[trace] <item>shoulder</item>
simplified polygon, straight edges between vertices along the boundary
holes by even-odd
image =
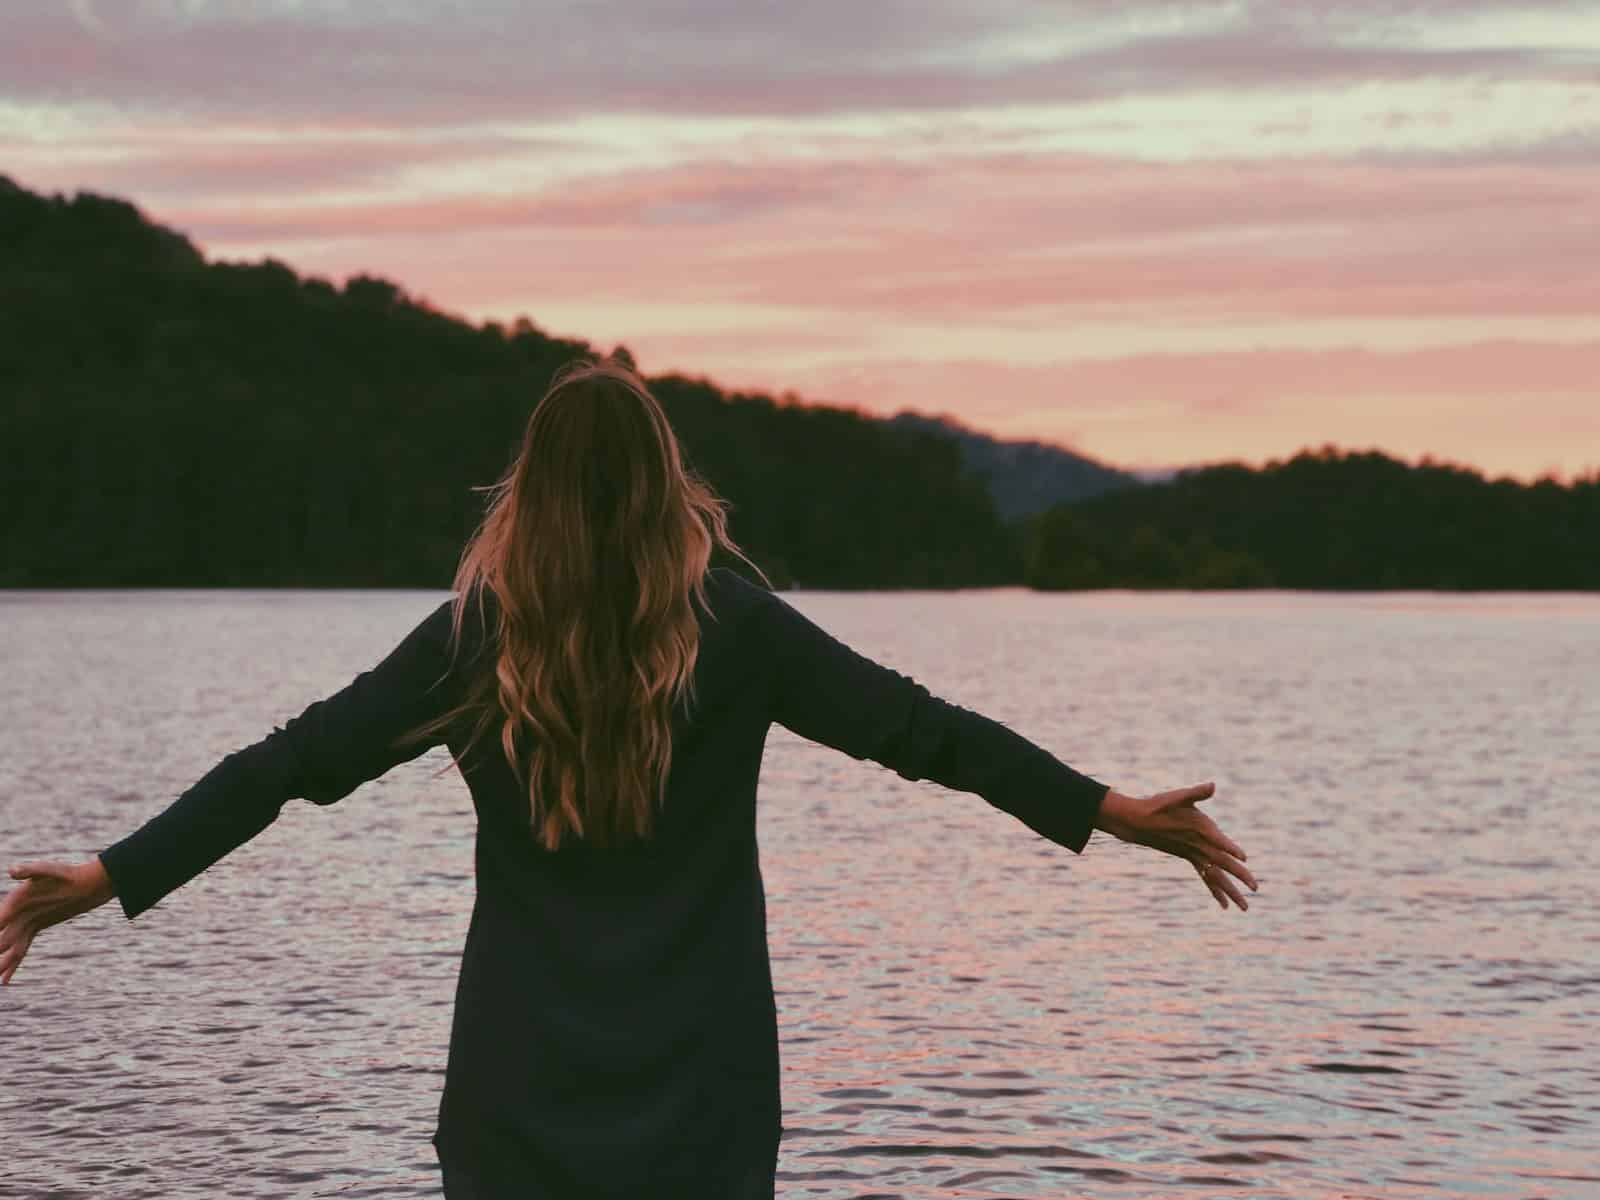
[[[493,642],[497,632],[498,602],[490,588],[478,586],[463,598],[460,592],[453,593],[436,605],[414,630],[412,636],[427,643],[436,654],[440,654],[455,663],[475,661],[485,648]]]
[[[738,590],[768,593],[768,589],[758,581],[752,580],[729,567],[717,566],[708,569],[706,577],[709,585]]]
[[[729,567],[713,567],[706,574],[706,591],[708,603],[719,620],[729,616],[736,620],[749,614],[770,607],[776,595],[758,581],[752,580]]]
[[[750,578],[731,568],[719,567],[708,572],[707,598],[714,615],[714,622],[724,637],[747,649],[755,645],[765,646],[784,639],[788,608],[780,594],[757,579]]]

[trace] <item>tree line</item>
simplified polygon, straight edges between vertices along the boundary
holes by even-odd
[[[188,241],[114,196],[41,196],[0,177],[0,586],[445,587],[484,503],[481,491],[511,460],[531,409],[562,365],[597,348],[547,334],[529,321],[468,323],[367,274],[337,285],[269,259],[254,263],[209,261]],[[794,395],[729,392],[704,378],[670,374],[649,378],[696,469],[730,502],[730,531],[778,584],[828,588],[1077,587],[1600,588],[1600,472],[1572,483],[1491,481],[1466,468],[1322,449],[1259,469],[1224,463],[1182,472],[1166,484],[1129,483],[1033,512],[997,511],[992,480],[963,461],[963,444],[936,423],[876,419],[849,408],[804,404]]]
[[[0,586],[448,586],[463,543],[484,512],[481,487],[500,475],[513,457],[531,410],[560,366],[597,347],[548,335],[528,321],[475,325],[436,310],[383,279],[360,275],[338,286],[270,259],[256,263],[208,262],[183,236],[147,221],[133,205],[109,196],[39,196],[0,178],[0,452],[3,456]],[[777,583],[839,588],[984,586],[1018,580],[1017,547],[980,482],[962,470],[958,448],[946,438],[894,429],[851,409],[803,405],[795,397],[725,392],[706,379],[667,374],[649,379],[694,466],[730,503],[730,531]]]
[[[1564,485],[1549,477],[1528,485],[1504,478],[1491,481],[1475,470],[1426,458],[1413,466],[1376,451],[1355,452],[1324,445],[1257,469],[1233,462],[1183,470],[1170,482],[1111,492],[1037,514],[1026,523],[1025,579],[1032,587],[1056,589],[1106,587],[1483,590],[1600,590],[1600,469]]]

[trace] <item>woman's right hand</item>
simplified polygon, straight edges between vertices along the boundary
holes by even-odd
[[[115,887],[97,855],[82,864],[53,861],[34,861],[11,866],[10,877],[22,882],[0,901],[0,986],[8,986],[36,936],[45,929],[89,911],[107,902],[115,896]]]
[[[1189,861],[1224,910],[1230,898],[1241,910],[1248,910],[1248,904],[1229,874],[1258,891],[1255,877],[1244,864],[1246,853],[1220,830],[1214,821],[1196,807],[1197,802],[1212,797],[1216,785],[1209,782],[1138,798],[1109,790],[1103,801],[1095,826],[1126,842],[1148,846]]]

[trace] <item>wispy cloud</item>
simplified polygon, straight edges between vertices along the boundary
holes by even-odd
[[[426,289],[435,237],[449,237],[452,269],[481,263],[477,308],[515,300],[491,289],[513,250],[557,292],[588,299],[659,294],[663,308],[689,303],[780,303],[808,316],[829,309],[855,320],[1044,323],[1116,314],[1179,321],[1298,316],[1579,315],[1600,312],[1600,265],[1591,227],[1600,169],[1420,165],[1146,164],[1092,159],[1001,156],[936,165],[835,160],[814,165],[726,163],[610,172],[521,195],[283,203],[277,198],[169,208],[167,215],[214,246],[287,247],[358,241],[363,253],[408,265],[404,277]]]
[[[269,104],[283,116],[321,113],[331,105],[372,118],[453,120],[585,111],[784,114],[1084,100],[1119,95],[1456,77],[1528,80],[1592,77],[1594,47],[1526,39],[1510,44],[1450,36],[1452,22],[1507,13],[1503,7],[1435,4],[1430,22],[1419,22],[1416,7],[1342,6],[1342,13],[1274,0],[1229,4],[1053,4],[824,0],[778,7],[725,0],[526,5],[508,0],[378,7],[257,0],[225,3],[77,1],[26,5],[0,49],[0,71],[12,95],[44,101],[103,99],[239,115]]]

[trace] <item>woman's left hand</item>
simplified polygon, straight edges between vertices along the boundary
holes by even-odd
[[[23,881],[0,901],[0,984],[8,984],[37,934],[46,928],[87,912],[112,899],[115,894],[114,886],[97,856],[84,864],[40,861],[17,864],[9,869],[10,877]]]

